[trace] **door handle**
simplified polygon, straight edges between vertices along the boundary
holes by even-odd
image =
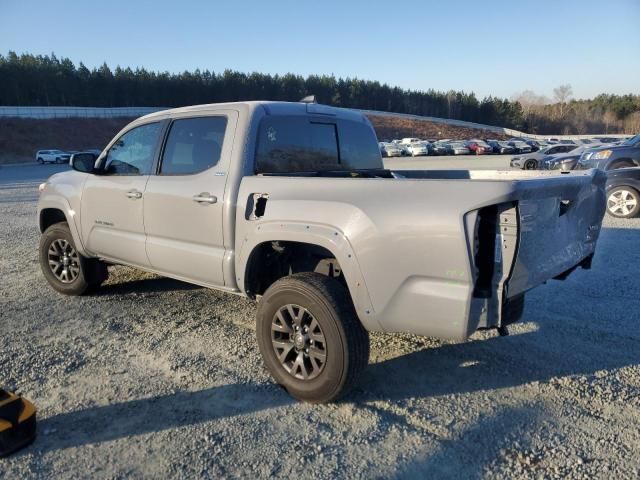
[[[132,190],[126,193],[127,197],[133,199],[138,199],[142,198],[142,192],[136,190]]]
[[[193,201],[194,201],[200,204],[215,204],[217,201],[217,197],[212,195],[211,194],[207,192],[203,192],[193,197]]]

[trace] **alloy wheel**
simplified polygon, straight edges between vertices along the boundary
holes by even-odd
[[[311,380],[317,377],[325,367],[327,356],[327,349],[325,336],[318,322],[308,309],[298,305],[288,304],[281,307],[274,315],[271,326],[271,339],[273,348],[280,365],[292,376],[301,380]]]
[[[80,263],[79,255],[71,244],[66,239],[55,239],[50,245],[47,254],[49,267],[54,276],[61,282],[66,284],[71,283],[78,277],[80,270]]]
[[[613,214],[621,216],[627,216],[635,209],[638,203],[638,200],[634,194],[627,190],[617,190],[609,195],[607,202],[607,207]]]

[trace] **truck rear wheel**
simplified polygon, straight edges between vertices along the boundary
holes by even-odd
[[[39,247],[39,258],[41,269],[47,281],[58,292],[69,295],[82,295],[98,287],[108,276],[107,268],[105,264],[96,259],[90,259],[82,256],[76,249],[68,224],[63,222],[50,225],[41,236]]]
[[[299,273],[280,279],[269,287],[260,301],[257,312],[257,341],[266,366],[276,381],[294,397],[307,402],[321,403],[334,401],[347,391],[355,382],[368,363],[369,355],[369,336],[357,316],[346,288],[336,280],[317,273]]]

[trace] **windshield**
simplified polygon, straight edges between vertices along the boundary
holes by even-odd
[[[640,142],[640,134],[625,140],[626,141],[622,142],[622,145],[633,145],[636,143]]]

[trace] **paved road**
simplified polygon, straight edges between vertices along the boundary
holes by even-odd
[[[31,183],[42,182],[52,175],[59,172],[70,169],[67,164],[58,165],[54,164],[49,164],[41,165],[33,162],[33,164],[15,165],[0,165],[0,185]]]

